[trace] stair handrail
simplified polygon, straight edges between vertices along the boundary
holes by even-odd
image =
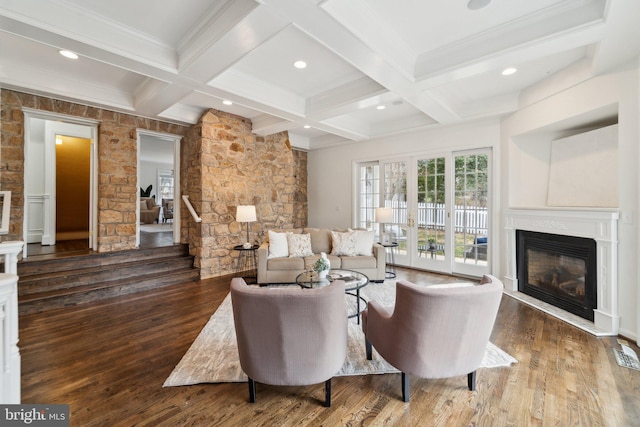
[[[190,201],[189,200],[189,196],[187,195],[182,195],[182,199],[185,203],[189,211],[196,222],[202,222],[202,218],[199,216],[197,214]]]

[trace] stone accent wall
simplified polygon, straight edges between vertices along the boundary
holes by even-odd
[[[251,133],[251,121],[245,118],[213,110],[206,112],[196,125],[188,127],[8,90],[1,90],[0,186],[2,190],[12,190],[11,231],[1,240],[22,240],[24,196],[24,122],[22,107],[99,120],[98,154],[99,158],[98,209],[98,250],[102,252],[135,249],[135,212],[138,199],[136,133],[137,128],[185,136],[181,145],[181,194],[187,195],[202,219],[201,223],[195,223],[183,202],[176,201],[181,210],[181,242],[189,244],[191,253],[196,256],[196,266],[201,268],[201,277],[206,278],[234,273],[238,253],[232,249],[246,239],[246,225],[235,222],[236,205],[251,204],[256,206],[258,221],[251,224],[251,241],[261,243],[268,229],[303,227],[307,225],[307,153],[291,149],[286,132],[263,137]]]
[[[191,243],[191,253],[196,256],[196,263],[201,269],[201,278],[218,276],[233,273],[238,254],[232,247],[246,241],[246,224],[235,222],[235,213],[237,205],[256,205],[257,222],[250,224],[250,240],[255,243],[263,242],[267,229],[300,227],[307,226],[307,154],[290,148],[286,132],[264,137],[257,136],[251,133],[251,120],[211,109],[189,131],[181,151],[183,194],[188,194],[198,214],[202,217],[202,223],[198,224],[190,218],[182,224],[182,236]],[[183,206],[183,218],[189,214]]]
[[[137,128],[180,135],[186,135],[187,127],[97,108],[4,89],[0,94],[1,127],[0,157],[3,168],[0,176],[1,190],[12,190],[12,207],[10,231],[2,240],[22,240],[24,195],[24,116],[22,112],[23,107],[85,118],[99,120],[98,155],[98,251],[103,252],[117,251],[135,248],[136,217],[135,213],[139,192],[137,184]]]

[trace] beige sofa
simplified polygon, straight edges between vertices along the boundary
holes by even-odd
[[[140,222],[146,224],[151,224],[159,222],[160,206],[157,206],[153,198],[140,197]]]
[[[259,284],[290,283],[295,283],[296,277],[315,262],[323,252],[327,254],[332,269],[338,268],[357,271],[366,275],[370,281],[381,282],[385,280],[386,258],[385,248],[379,244],[373,241],[373,233],[365,230],[336,230],[312,228],[289,230],[273,230],[269,231],[265,242],[261,244],[257,251],[257,280]],[[290,242],[292,238],[299,243],[290,246],[292,251],[282,247],[283,234],[293,233],[287,237]],[[305,234],[310,242],[309,252],[300,249],[299,241],[305,239]],[[352,234],[356,252],[352,253],[348,234]],[[270,238],[276,237],[277,241],[272,242]]]

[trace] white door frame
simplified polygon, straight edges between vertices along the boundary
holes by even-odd
[[[137,189],[141,187],[140,178],[140,156],[141,136],[145,135],[169,141],[173,143],[173,158],[174,180],[174,213],[172,225],[173,233],[173,239],[174,243],[180,243],[180,225],[181,217],[180,212],[181,210],[179,201],[181,200],[180,185],[180,144],[183,136],[178,135],[151,131],[144,129],[136,129],[137,135]],[[140,208],[139,203],[136,203],[136,247],[140,246]]]
[[[418,253],[417,246],[418,230],[417,225],[411,226],[407,223],[407,255],[395,254],[395,264],[449,274],[458,274],[478,277],[490,272],[492,247],[496,240],[488,246],[487,265],[473,265],[456,262],[455,255],[454,230],[452,214],[455,206],[454,182],[455,176],[455,157],[472,154],[485,153],[488,157],[488,204],[491,213],[493,209],[492,198],[494,193],[493,182],[493,149],[489,147],[479,148],[432,152],[399,157],[387,157],[379,160],[380,170],[380,198],[384,200],[384,190],[385,180],[384,165],[388,163],[407,162],[406,184],[407,198],[407,217],[416,216],[417,210],[417,170],[416,161],[424,159],[444,158],[446,163],[445,193],[446,217],[445,255],[443,259],[420,258]],[[493,229],[492,214],[488,219],[489,235],[493,237],[496,233]]]
[[[98,167],[98,129],[99,121],[63,114],[47,112],[23,107],[24,119],[25,145],[31,142],[30,130],[30,120],[34,118],[56,123],[70,124],[88,127],[88,135],[91,142],[90,151],[90,167],[89,248],[97,251],[97,223]],[[72,131],[62,130],[58,132],[54,131],[45,133],[45,182],[47,190],[44,195],[45,207],[45,228],[50,235],[48,244],[55,244],[55,211],[56,207],[55,200],[55,133],[83,138],[87,138],[87,134],[77,134]],[[28,232],[28,203],[29,197],[27,185],[25,185],[24,192],[23,241],[27,242]],[[25,146],[25,156],[24,183],[29,173],[27,160],[28,152]],[[23,249],[23,257],[27,258],[27,244]]]

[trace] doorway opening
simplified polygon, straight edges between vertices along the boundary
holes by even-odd
[[[155,247],[172,245],[180,242],[179,229],[179,158],[180,136],[153,132],[138,129],[138,179],[139,193],[137,247]]]
[[[90,206],[91,158],[91,140],[84,138],[79,138],[61,135],[56,135],[56,153],[55,157],[56,165],[56,175],[55,179],[56,187],[56,213],[55,242],[79,240],[78,245],[89,247],[90,217]]]
[[[25,122],[24,215],[23,238],[26,243],[22,256],[77,253],[87,253],[97,249],[97,241],[94,231],[97,227],[97,121],[24,108]]]

